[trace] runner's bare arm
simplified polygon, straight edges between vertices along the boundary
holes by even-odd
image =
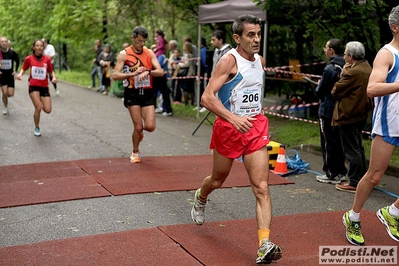
[[[128,79],[132,77],[136,76],[146,71],[145,67],[140,67],[135,71],[132,73],[122,73],[126,58],[126,51],[124,50],[120,52],[117,58],[117,63],[116,63],[112,77],[113,80],[121,80]]]
[[[255,118],[247,117],[240,117],[227,110],[216,96],[216,94],[220,89],[224,83],[228,81],[237,74],[236,60],[233,55],[231,55],[222,57],[218,63],[216,68],[202,96],[201,100],[201,104],[207,109],[219,117],[229,122],[239,131],[243,133],[247,131],[253,127],[251,121],[256,120]]]
[[[152,50],[150,50],[151,58],[151,60],[153,68],[151,71],[151,76],[157,77],[161,77],[165,74],[163,69],[161,67],[155,54]]]
[[[389,71],[393,64],[393,56],[391,52],[386,49],[380,50],[375,59],[373,65],[373,69],[370,76],[368,85],[367,90],[368,97],[372,98],[373,97],[382,96],[394,93],[399,91],[399,82],[389,83],[385,82],[388,75],[388,71]]]

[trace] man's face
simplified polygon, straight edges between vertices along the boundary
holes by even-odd
[[[147,39],[140,35],[139,35],[136,37],[132,36],[132,45],[135,51],[140,52],[142,51],[144,46]]]
[[[4,38],[0,38],[0,45],[1,49],[5,50],[9,47],[8,43],[8,39],[3,37]]]
[[[323,49],[327,59],[330,59],[331,57],[334,52],[332,48],[330,46],[330,42],[328,41]]]
[[[216,36],[212,36],[211,41],[211,45],[215,48],[216,48],[220,49],[221,47],[222,44],[223,46],[222,39],[218,39]]]
[[[256,24],[250,24],[246,23],[245,25],[244,23],[244,30],[241,36],[239,36],[235,34],[237,44],[239,44],[243,50],[249,54],[254,54],[259,53],[260,49],[261,35],[261,29],[260,25]]]

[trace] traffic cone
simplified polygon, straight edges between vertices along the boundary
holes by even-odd
[[[280,149],[278,154],[274,170],[272,170],[270,171],[274,173],[280,175],[288,173],[288,168],[287,168],[285,152],[285,147],[284,145],[280,145]]]

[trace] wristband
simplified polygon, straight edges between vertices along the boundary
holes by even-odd
[[[146,70],[150,73],[148,74],[151,75],[151,70]]]

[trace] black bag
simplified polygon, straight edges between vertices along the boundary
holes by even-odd
[[[187,76],[188,70],[190,68],[184,68],[178,67],[177,77],[178,75],[178,77]]]

